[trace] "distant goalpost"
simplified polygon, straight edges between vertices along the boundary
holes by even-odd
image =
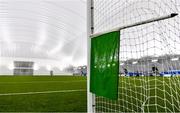
[[[88,75],[88,107],[88,112],[180,112],[180,78],[178,77],[180,74],[180,17],[176,15],[180,12],[180,1],[176,0],[120,0],[88,0],[87,6],[88,32],[88,73],[90,75],[90,40],[90,36],[97,36],[108,32],[115,31],[121,31],[120,44],[120,53],[119,62],[120,60],[119,68],[120,66],[119,73],[118,98],[117,100],[113,100],[98,96],[89,92],[90,76]]]

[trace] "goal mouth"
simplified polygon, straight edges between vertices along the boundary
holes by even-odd
[[[119,73],[118,96],[117,100],[108,99],[108,98],[92,93],[88,91],[88,110],[98,112],[167,112],[180,112],[180,96],[178,95],[180,92],[178,83],[180,82],[179,76],[180,74],[180,49],[178,48],[180,45],[179,35],[180,27],[180,17],[178,16],[179,12],[178,8],[179,8],[180,1],[173,1],[169,0],[159,1],[158,0],[144,1],[143,0],[137,1],[126,0],[118,1],[117,0],[113,1],[108,0],[99,2],[95,0],[92,0],[88,7],[94,7],[89,9],[89,27],[94,29],[88,35],[91,40],[95,37],[100,36],[104,34],[116,31],[120,31],[119,69]],[[90,53],[90,47],[89,50]]]

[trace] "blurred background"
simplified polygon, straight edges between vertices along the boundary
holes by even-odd
[[[84,73],[81,71],[86,68],[86,50],[86,36],[86,0],[0,0],[0,75],[9,75],[20,74],[27,75],[31,74],[36,75],[47,75],[52,74],[57,75],[68,74],[73,75],[71,74]],[[82,70],[77,70],[81,68]]]

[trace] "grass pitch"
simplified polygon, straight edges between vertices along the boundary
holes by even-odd
[[[41,77],[35,76],[34,77],[28,76],[26,77],[22,76],[4,77],[0,77],[0,112],[86,112],[87,108],[86,77],[58,76],[50,77],[40,76]],[[120,77],[119,82],[119,91],[118,100],[114,101],[101,97],[96,97],[96,110],[106,112],[180,112],[180,77]]]
[[[8,77],[2,76],[4,77],[0,77],[0,112],[86,112],[87,110],[87,101],[86,82],[86,78],[84,77],[56,76],[52,77],[38,76],[18,76]]]

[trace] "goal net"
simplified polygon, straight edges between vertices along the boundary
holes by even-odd
[[[176,16],[175,18],[159,21],[134,27],[121,30],[120,41],[120,55],[119,59],[120,61],[120,65],[118,93],[118,100],[112,100],[99,96],[95,96],[95,105],[94,105],[96,112],[180,112],[180,46],[180,17]],[[118,27],[123,26],[166,15],[173,13],[180,13],[180,0],[93,0],[94,12],[93,16],[94,24],[94,33],[97,33],[113,29]]]

